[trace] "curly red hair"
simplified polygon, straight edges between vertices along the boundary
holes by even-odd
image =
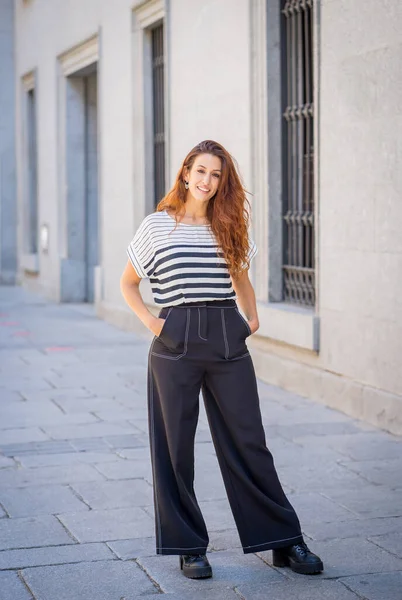
[[[163,211],[168,209],[174,216],[176,220],[185,214],[185,200],[187,191],[184,184],[185,171],[191,169],[197,156],[203,154],[210,154],[221,158],[221,176],[216,194],[208,201],[207,216],[212,230],[224,255],[230,274],[236,276],[250,266],[248,258],[249,245],[248,232],[250,216],[250,205],[239,172],[237,162],[223,146],[213,140],[205,140],[196,145],[185,158],[179,170],[172,188],[157,205],[156,211]]]

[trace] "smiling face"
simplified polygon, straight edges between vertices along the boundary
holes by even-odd
[[[190,171],[187,172],[185,176],[185,180],[189,185],[188,193],[196,200],[209,201],[216,193],[218,188],[221,175],[221,171],[222,167],[220,158],[211,154],[199,154],[195,159]]]

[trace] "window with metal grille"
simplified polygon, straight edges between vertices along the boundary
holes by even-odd
[[[38,249],[38,208],[37,185],[37,142],[36,119],[36,96],[34,88],[27,91],[26,138],[27,146],[26,150],[27,162],[27,232],[26,245],[29,253],[37,253]]]
[[[315,265],[314,242],[315,238],[314,199],[314,146],[313,123],[314,114],[313,99],[313,0],[282,0],[281,12],[282,18],[281,31],[282,37],[283,125],[283,223],[284,230],[283,283],[283,296],[285,301],[307,306],[315,306]]]
[[[165,109],[164,96],[164,43],[163,45],[164,32],[163,23],[152,30],[152,57],[153,105],[153,148],[154,170],[154,202],[155,207],[165,194],[165,122],[164,113]]]

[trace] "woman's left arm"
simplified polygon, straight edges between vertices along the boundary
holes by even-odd
[[[246,270],[241,275],[236,278],[232,277],[232,284],[237,296],[237,301],[245,315],[252,333],[255,333],[259,327],[259,321],[257,311],[255,293],[252,285],[249,279],[248,270]]]

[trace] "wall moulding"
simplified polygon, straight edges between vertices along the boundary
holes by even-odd
[[[86,41],[80,44],[60,55],[58,58],[62,74],[67,77],[98,61],[99,59],[99,46],[98,35],[95,35]]]
[[[22,82],[23,88],[25,92],[28,92],[35,88],[35,70],[34,70],[22,76]]]
[[[133,12],[135,16],[135,19],[133,23],[133,29],[144,29],[153,25],[165,17],[165,11],[164,0],[147,0],[133,7]]]

